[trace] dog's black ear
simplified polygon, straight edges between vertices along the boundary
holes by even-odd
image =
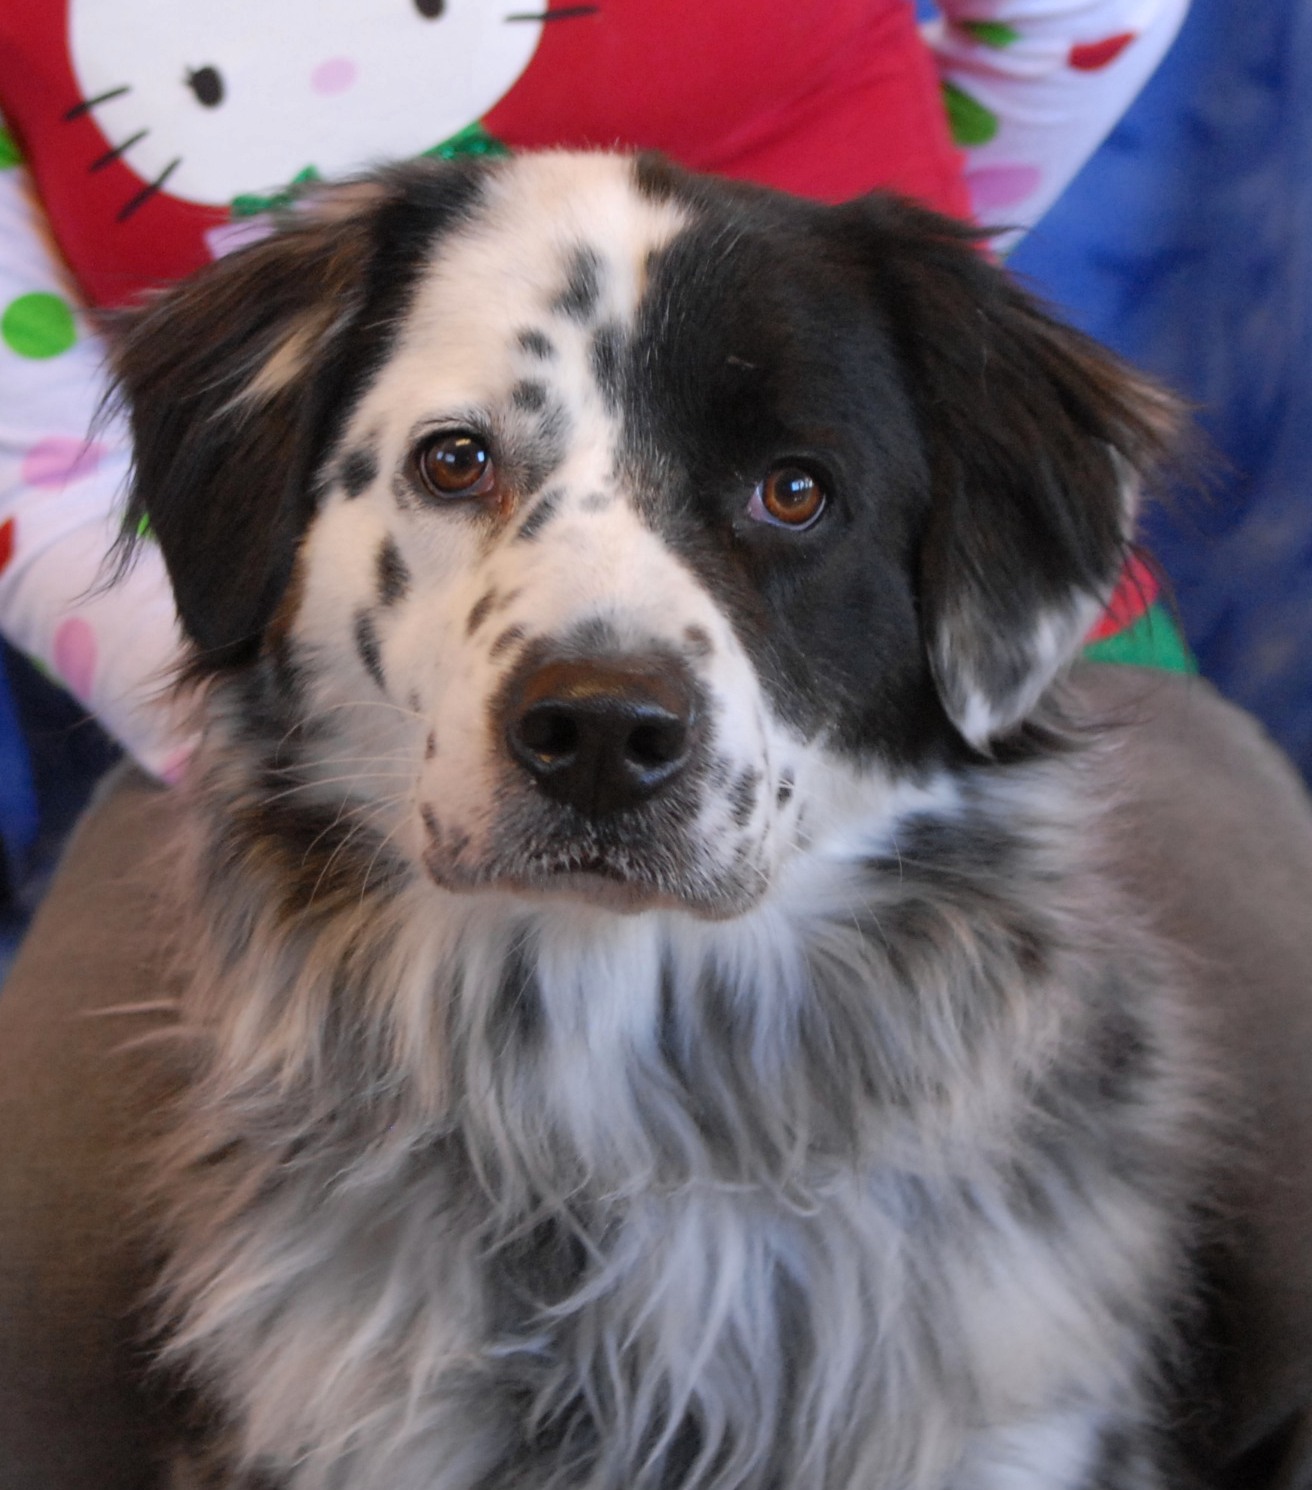
[[[945,711],[964,738],[981,749],[1023,720],[1064,663],[1072,658],[1115,587],[1128,551],[1141,492],[1169,455],[1180,425],[1179,406],[1168,394],[1083,335],[1055,321],[980,251],[974,234],[937,216],[888,199],[859,203],[868,230],[877,234],[876,287],[896,336],[925,441],[932,488],[931,506],[920,558],[921,627]]]
[[[474,189],[474,171],[435,164],[402,168],[326,191],[269,237],[235,252],[110,325],[111,356],[119,390],[128,404],[134,444],[134,473],[126,521],[129,535],[146,523],[163,551],[182,622],[203,669],[238,663],[253,655],[289,581],[298,544],[318,498],[313,485],[335,417],[381,359],[424,248],[445,222],[463,209]]]

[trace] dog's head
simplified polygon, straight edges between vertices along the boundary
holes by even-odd
[[[1125,554],[1140,483],[1160,457],[1173,419],[1165,397],[1041,311],[981,256],[966,232],[904,203],[877,197],[836,208],[685,175],[659,162],[602,155],[531,156],[474,166],[412,165],[330,193],[288,227],[150,304],[129,327],[116,356],[138,443],[131,520],[149,516],[201,671],[275,698],[262,748],[305,785],[372,815],[397,850],[446,889],[578,894],[634,909],[664,903],[719,917],[754,905],[797,851],[878,824],[946,762],[988,749],[1022,725],[1109,595]]]

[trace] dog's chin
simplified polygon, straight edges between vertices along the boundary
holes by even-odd
[[[750,892],[740,883],[702,877],[658,875],[633,862],[619,863],[604,855],[567,855],[554,854],[476,866],[441,864],[430,857],[424,866],[437,887],[462,895],[508,894],[532,899],[565,901],[621,915],[635,915],[653,911],[680,911],[704,920],[724,921],[746,913],[760,900],[760,892]]]

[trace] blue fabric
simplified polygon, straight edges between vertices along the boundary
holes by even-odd
[[[1312,773],[1312,7],[1303,0],[1195,0],[1179,39],[1137,103],[1069,190],[1015,254],[1011,264],[1079,325],[1187,394],[1215,448],[1214,480],[1206,497],[1189,494],[1147,516],[1148,538],[1173,583],[1185,628],[1204,672],[1228,695],[1257,713],[1310,777]]]
[[[26,867],[28,854],[36,834],[38,815],[35,791],[22,732],[0,657],[0,844],[3,850],[3,860],[0,865],[0,902],[16,888]]]

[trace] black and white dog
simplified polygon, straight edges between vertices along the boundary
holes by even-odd
[[[162,1168],[167,1354],[200,1387],[218,1428],[176,1483],[312,1490],[1154,1490],[1177,1483],[1164,1393],[1210,1142],[1194,1038],[1169,957],[1138,924],[1103,866],[1104,814],[1085,778],[1102,744],[1063,727],[1053,689],[1119,574],[1138,496],[1172,436],[1170,400],[1036,308],[952,224],[887,198],[828,208],[626,157],[558,154],[473,165],[404,167],[349,186],[136,315],[117,355],[138,442],[131,524],[146,516],[166,558],[203,687],[206,736],[194,775],[195,971],[184,1011],[198,1058]]]

